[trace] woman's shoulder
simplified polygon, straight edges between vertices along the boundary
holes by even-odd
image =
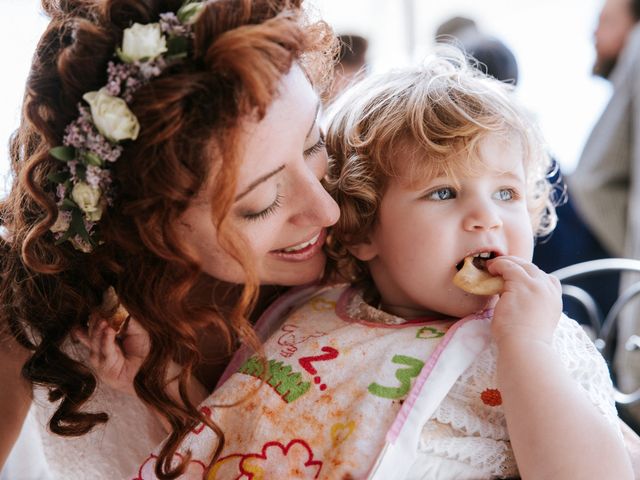
[[[94,427],[92,431],[80,437],[61,437],[50,432],[47,425],[56,406],[48,401],[48,391],[37,387],[34,392],[34,406],[32,411],[42,442],[45,458],[53,478],[77,479],[90,478],[123,478],[135,469],[153,447],[163,440],[166,434],[157,419],[141,401],[135,397],[116,391],[104,385],[100,385],[83,411],[103,411],[109,415],[109,420],[106,424]]]

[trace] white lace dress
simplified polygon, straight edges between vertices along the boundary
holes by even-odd
[[[496,386],[496,353],[495,344],[483,351],[458,380],[423,429],[419,448],[421,452],[410,476],[411,480],[430,480],[443,478],[461,480],[518,477],[518,472],[508,434],[500,396]],[[604,360],[579,325],[563,315],[554,334],[553,345],[571,376],[579,383],[590,400],[607,419],[619,430],[611,380]]]

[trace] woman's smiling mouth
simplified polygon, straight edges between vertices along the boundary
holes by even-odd
[[[277,256],[281,259],[295,261],[303,261],[313,257],[320,251],[326,238],[326,229],[323,229],[308,240],[285,248],[271,251],[270,254]]]

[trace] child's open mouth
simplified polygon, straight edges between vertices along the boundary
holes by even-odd
[[[492,251],[484,251],[469,255],[455,266],[459,271],[453,276],[453,284],[468,293],[484,296],[496,295],[502,292],[504,288],[504,280],[499,276],[494,276],[488,272],[486,262],[491,259],[499,256],[499,253]]]
[[[472,255],[473,259],[472,262],[474,266],[480,270],[487,271],[486,262],[491,259],[495,258],[499,255],[495,252],[491,251],[489,252],[479,252]],[[456,269],[459,271],[461,270],[464,264],[464,258],[456,265]]]

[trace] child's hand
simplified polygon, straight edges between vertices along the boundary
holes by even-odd
[[[108,321],[97,314],[92,314],[88,323],[88,331],[83,329],[76,329],[73,333],[74,337],[86,346],[90,352],[89,360],[98,378],[111,387],[125,393],[135,395],[135,391],[133,385],[134,379],[150,349],[149,334],[133,319],[129,317],[127,323],[119,334],[109,325]]]
[[[489,261],[487,265],[488,271],[493,275],[501,275],[505,282],[504,290],[495,306],[492,327],[493,335],[496,340],[515,339],[539,340],[550,344],[562,310],[562,300],[560,283],[557,278],[545,273],[532,263],[515,256],[501,256]]]

